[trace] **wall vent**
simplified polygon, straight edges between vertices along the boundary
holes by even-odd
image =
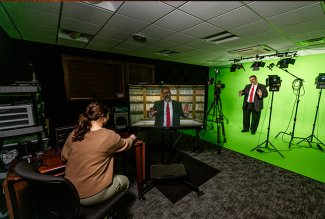
[[[173,54],[177,54],[180,52],[169,50],[162,50],[157,53],[158,54],[164,56],[175,55]]]
[[[276,50],[272,49],[272,48],[265,45],[259,45],[255,46],[249,47],[237,49],[229,51],[227,52],[230,54],[242,56],[250,56],[261,55],[268,54],[276,52]]]
[[[234,40],[239,39],[239,37],[227,31],[225,31],[211,35],[208,36],[201,39],[203,40],[217,44],[218,44]]]

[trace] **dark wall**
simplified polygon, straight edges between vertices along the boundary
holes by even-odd
[[[1,46],[0,50],[0,54],[8,54],[5,62],[22,63],[32,63],[36,77],[42,89],[42,96],[45,103],[45,116],[50,119],[51,126],[56,126],[64,124],[75,123],[79,114],[83,111],[85,106],[90,102],[86,101],[67,101],[65,96],[64,77],[61,55],[64,54],[81,56],[95,58],[105,58],[112,60],[135,62],[149,64],[154,64],[155,68],[155,74],[156,82],[177,83],[205,83],[209,73],[209,68],[207,67],[155,60],[151,59],[147,59],[121,55],[74,48],[52,45],[12,39],[8,44],[9,46]],[[106,102],[110,107],[115,106],[127,106],[127,100],[111,100]]]
[[[7,62],[7,53],[9,49],[8,48],[10,39],[6,33],[2,28],[0,25],[0,74],[2,70],[2,66]]]

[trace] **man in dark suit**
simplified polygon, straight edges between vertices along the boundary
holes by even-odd
[[[161,90],[161,94],[163,98],[163,100],[158,101],[154,102],[154,105],[150,110],[148,114],[149,118],[151,118],[155,116],[155,121],[154,125],[157,127],[179,127],[180,125],[180,117],[184,117],[185,118],[189,116],[189,106],[185,105],[184,109],[182,109],[182,104],[179,102],[171,99],[171,92],[169,87],[163,87]]]
[[[245,86],[244,90],[239,91],[240,96],[244,95],[244,100],[242,110],[243,108],[243,128],[242,132],[247,132],[251,129],[251,134],[255,134],[259,123],[261,111],[263,108],[263,98],[267,97],[268,93],[265,85],[261,84],[258,83],[257,78],[254,74],[248,78],[250,79],[248,80],[252,83]],[[252,119],[250,118],[251,116],[252,114]]]

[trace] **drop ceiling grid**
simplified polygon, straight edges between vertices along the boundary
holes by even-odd
[[[186,63],[190,59],[189,55],[196,57],[202,57],[199,53],[205,52],[204,56],[213,60],[213,50],[217,47],[225,57],[232,57],[225,51],[261,44],[265,44],[280,50],[291,49],[303,49],[296,46],[296,42],[303,40],[325,36],[325,16],[319,1],[253,1],[208,1],[204,2],[196,1],[167,1],[163,2],[155,1],[127,1],[125,2],[114,2],[114,8],[121,6],[117,11],[105,9],[87,2],[1,2],[0,13],[0,24],[11,37],[20,39],[18,33],[2,7],[5,7],[25,40],[55,44],[55,39],[57,35],[60,5],[63,4],[62,18],[60,28],[73,30],[95,35],[88,44],[66,39],[59,39],[57,44],[61,45],[105,51],[129,54],[129,52],[143,56],[147,56],[149,51],[139,51],[143,47],[150,46],[150,52],[157,52],[164,49],[179,50],[176,59],[182,62],[181,58],[186,56]],[[220,44],[215,44],[201,40],[202,38],[225,30],[238,35],[240,39]],[[136,33],[140,33],[147,37],[147,41],[139,45],[131,36]],[[321,47],[317,50],[313,49],[305,53],[312,53],[322,51]],[[163,60],[172,60],[171,56]],[[125,48],[129,46],[133,49]]]

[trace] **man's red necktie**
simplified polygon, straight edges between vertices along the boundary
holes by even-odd
[[[171,124],[170,119],[170,111],[169,104],[167,101],[166,110],[166,127],[170,127]]]
[[[251,90],[251,92],[249,98],[249,103],[252,103],[253,101],[253,95],[255,91],[255,87],[256,86],[252,85],[253,86]]]

